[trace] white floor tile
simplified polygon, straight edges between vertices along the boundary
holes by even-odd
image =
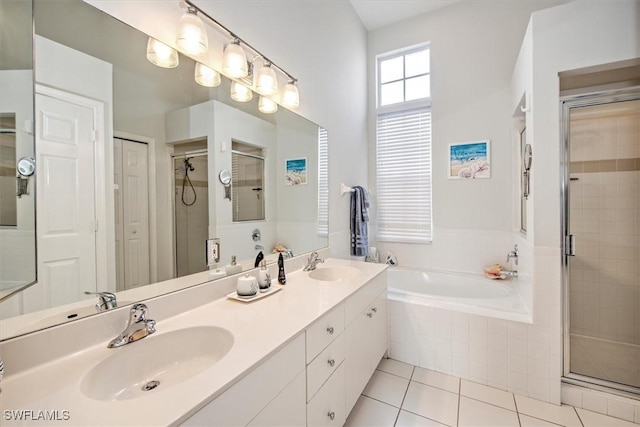
[[[638,425],[633,423],[616,418],[611,417],[579,408],[575,408],[584,426],[585,427],[637,427]]]
[[[397,408],[361,395],[346,421],[345,427],[393,427],[399,411]]]
[[[438,388],[454,393],[459,393],[459,389],[460,379],[456,377],[444,374],[439,372],[428,370],[418,367],[416,367],[413,373],[412,381],[415,381]]]
[[[512,393],[490,387],[480,384],[464,380],[461,380],[461,395],[468,397],[513,411],[516,411],[514,397]]]
[[[437,422],[433,420],[426,418],[420,416],[400,409],[400,413],[396,422],[395,427],[445,427],[445,425]]]
[[[403,378],[410,379],[414,369],[414,366],[392,359],[382,358],[377,368],[377,369],[391,374],[399,376]]]
[[[518,395],[515,395],[517,409],[519,413],[548,421],[565,426],[572,427],[574,426],[581,427],[581,423],[575,411],[574,407],[565,405],[560,406],[522,396]]]
[[[406,391],[409,380],[404,378],[381,371],[376,370],[364,390],[362,394],[369,397],[399,408],[401,405]]]
[[[485,426],[489,427],[508,426],[519,427],[518,413],[462,396],[460,402],[458,426],[463,427],[478,427]]]
[[[559,425],[546,421],[542,420],[522,414],[519,414],[520,423],[521,427],[556,427]]]
[[[455,426],[457,422],[458,400],[459,395],[413,381],[411,381],[402,408],[414,413],[450,426]]]

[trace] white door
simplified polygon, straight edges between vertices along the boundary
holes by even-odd
[[[115,161],[116,168],[121,167],[120,172],[116,172],[116,179],[119,179],[119,193],[116,198],[116,208],[121,210],[121,214],[116,210],[116,218],[121,218],[121,244],[122,256],[116,256],[123,263],[118,276],[123,278],[123,289],[130,289],[144,285],[149,284],[149,225],[147,144],[139,143],[115,138],[114,143],[114,155],[122,157]]]
[[[85,297],[84,291],[96,291],[96,220],[95,205],[94,110],[37,93],[36,100],[37,189],[38,280],[44,308],[77,301]]]

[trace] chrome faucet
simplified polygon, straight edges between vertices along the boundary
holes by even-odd
[[[97,311],[100,312],[115,308],[117,308],[117,303],[116,294],[109,292],[91,292],[85,291],[84,293],[87,295],[97,295],[99,300],[98,304],[95,306]]]
[[[290,249],[286,249],[286,251],[284,253],[284,258],[289,259],[294,257],[293,251]]]
[[[509,263],[510,259],[514,258],[514,262],[517,267],[518,263],[518,259],[519,255],[518,248],[518,244],[514,245],[514,246],[513,250],[508,253],[507,256],[506,263]],[[508,270],[502,270],[501,269],[500,274],[510,278],[516,278],[518,277],[518,273],[517,269],[512,271]]]
[[[324,260],[318,258],[318,253],[313,251],[307,261],[307,265],[303,268],[303,271],[311,271],[316,269],[317,265],[317,263],[324,263]]]
[[[155,321],[146,318],[147,310],[147,306],[142,303],[137,303],[132,306],[130,312],[128,325],[122,333],[115,338],[108,344],[108,348],[116,348],[141,339],[155,332]]]
[[[518,244],[514,245],[514,249],[507,254],[507,257],[506,262],[508,263],[511,258],[513,258],[516,266],[518,265],[518,259],[519,255],[518,250]]]

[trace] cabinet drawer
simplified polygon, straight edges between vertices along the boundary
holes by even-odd
[[[340,334],[336,339],[313,360],[307,367],[307,401],[311,400],[318,390],[338,367],[343,362],[345,355],[344,334]]]
[[[344,305],[340,304],[335,308],[311,325],[306,331],[306,364],[310,363],[325,347],[344,331]]]
[[[343,425],[346,420],[345,397],[344,362],[336,370],[313,398],[307,405],[307,427],[318,426],[333,426],[338,427]]]
[[[345,325],[348,326],[381,292],[387,288],[387,273],[386,270],[371,280],[368,284],[364,285],[345,302]]]

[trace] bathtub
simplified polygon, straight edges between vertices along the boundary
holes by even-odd
[[[421,305],[510,320],[531,323],[531,315],[519,294],[513,280],[492,280],[479,275],[449,272],[431,271],[401,267],[393,267],[388,269],[388,300]]]

